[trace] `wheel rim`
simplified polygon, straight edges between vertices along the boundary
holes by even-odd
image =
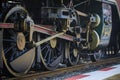
[[[54,39],[56,40],[52,40],[55,41],[55,44],[51,45],[51,43],[53,41],[48,41],[48,42],[42,44],[41,47],[41,52],[40,56],[42,60],[42,62],[46,69],[51,70],[52,70],[56,69],[59,65],[60,61],[61,63],[62,57],[62,44],[59,39]]]
[[[64,53],[68,55],[68,65],[76,65],[78,63],[79,59],[79,53],[77,52],[79,52],[77,48],[75,43],[70,42],[69,44],[66,44],[66,53]]]
[[[34,60],[35,56],[35,48],[30,47],[29,44],[30,43],[29,40],[29,32],[27,31],[22,32],[22,29],[20,27],[24,27],[20,23],[19,21],[23,22],[21,21],[25,20],[21,17],[24,17],[25,19],[26,14],[27,14],[24,8],[20,6],[19,6],[12,8],[8,13],[4,20],[4,22],[13,23],[15,24],[15,28],[11,29],[4,29],[3,32],[3,49],[2,54],[3,60],[5,64],[5,65],[9,72],[15,76],[20,76],[26,74],[30,69]],[[19,16],[19,20],[17,22],[17,20]],[[19,25],[19,28],[18,26]]]

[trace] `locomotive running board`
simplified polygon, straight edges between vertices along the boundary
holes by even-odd
[[[35,25],[31,27],[31,31],[33,32],[37,32],[49,35],[57,37],[63,39],[71,41],[73,41],[73,36],[68,35],[63,32],[57,32],[49,28],[47,27],[49,26],[45,26]],[[55,36],[56,35],[58,36]]]

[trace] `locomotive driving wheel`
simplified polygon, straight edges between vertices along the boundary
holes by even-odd
[[[79,52],[77,46],[77,44],[73,42],[70,42],[66,44],[65,53],[66,55],[67,53],[68,59],[68,65],[76,65],[78,63],[79,59]]]
[[[10,29],[4,29],[3,32],[3,49],[2,54],[3,60],[5,64],[5,65],[9,72],[15,76],[20,76],[26,74],[30,69],[34,60],[35,56],[35,48],[30,47],[29,44],[30,44],[29,37],[29,32],[30,34],[29,30],[27,31],[25,31],[21,28],[23,28],[23,24],[22,23],[26,17],[27,13],[25,9],[23,7],[19,6],[16,6],[14,7],[9,11],[4,20],[4,22],[13,23],[14,23],[15,27]]]
[[[40,56],[44,67],[49,70],[53,70],[57,68],[58,67],[60,62],[61,62],[63,55],[63,50],[62,45],[63,47],[62,42],[62,40],[57,38],[53,38],[55,39],[52,39],[49,41],[42,44],[41,44],[40,48],[41,46],[41,51]],[[44,39],[48,37],[47,35],[43,35],[45,36],[41,35],[41,39]]]

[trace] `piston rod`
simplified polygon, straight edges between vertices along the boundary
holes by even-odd
[[[84,17],[88,17],[88,14],[81,12],[77,10],[76,9],[77,14]]]

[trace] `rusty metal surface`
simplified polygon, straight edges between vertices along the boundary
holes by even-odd
[[[94,66],[92,67],[97,66],[99,66],[107,64],[116,63],[114,62],[119,62],[120,61],[120,57],[115,58],[107,59],[96,62],[83,64],[78,65],[65,68],[62,68],[52,71],[39,72],[38,74],[38,72],[36,73],[34,72],[30,74],[25,75],[21,77],[13,78],[7,79],[10,80],[14,80],[12,79],[17,80],[25,80],[29,79],[27,80],[39,79],[43,77],[50,77],[55,75],[62,74],[67,72],[71,72],[79,70],[84,70],[85,69]]]

